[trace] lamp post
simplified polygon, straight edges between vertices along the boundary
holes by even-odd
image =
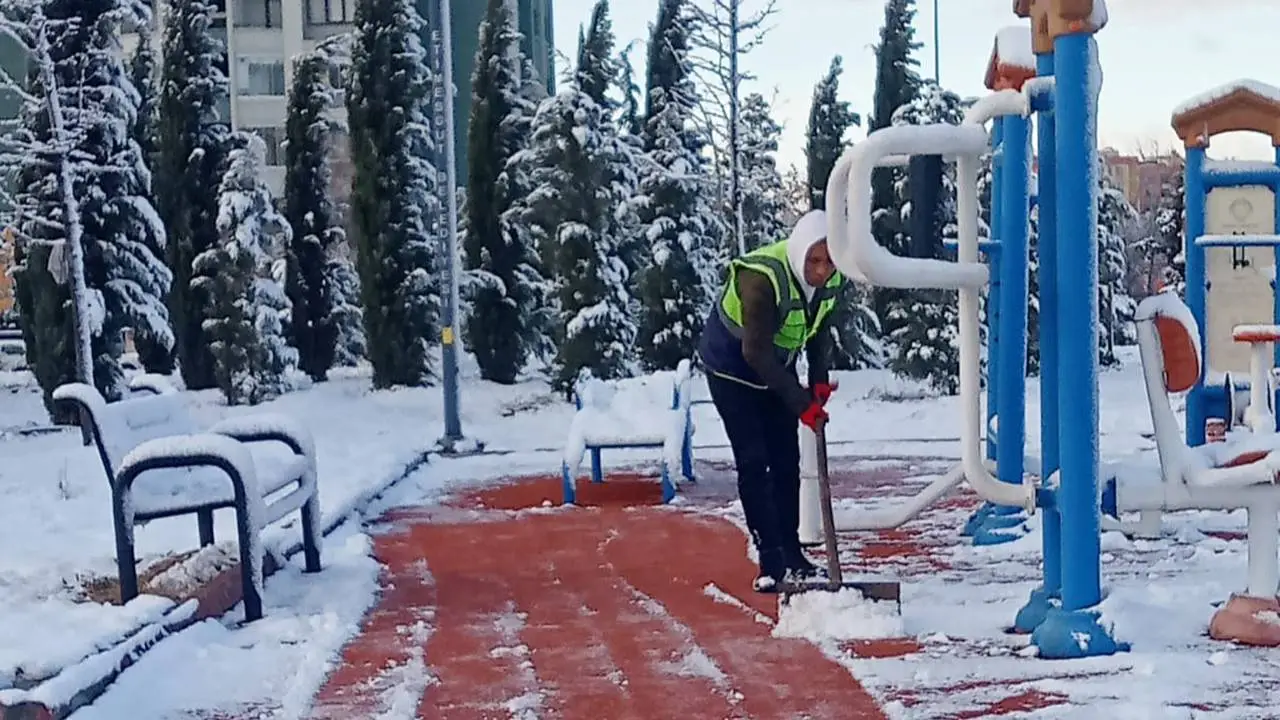
[[[456,454],[460,452],[459,444],[464,440],[461,427],[458,379],[458,319],[460,303],[460,269],[458,265],[457,222],[457,176],[455,164],[455,142],[454,101],[452,88],[453,64],[450,0],[438,0],[438,26],[433,33],[438,49],[438,64],[440,76],[437,80],[437,90],[442,96],[436,108],[443,117],[443,160],[445,167],[445,206],[447,217],[443,227],[447,234],[442,243],[445,250],[449,286],[443,312],[441,333],[442,351],[442,375],[444,410],[444,434],[438,443],[443,454]]]
[[[933,0],[933,9],[934,21],[933,25],[934,37],[933,43],[934,47],[935,71],[935,81],[940,87],[940,28],[939,5],[939,0]]]

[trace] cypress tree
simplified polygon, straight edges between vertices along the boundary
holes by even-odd
[[[442,212],[440,193],[435,185],[438,174],[432,162],[437,153],[429,127],[433,79],[422,42],[426,25],[413,0],[359,0],[356,8],[350,84],[347,101],[354,172],[351,207],[368,350],[375,387],[431,384],[436,378],[432,353],[440,328],[442,293],[439,265],[444,249],[433,230]]]
[[[323,56],[313,53],[300,57],[295,64],[286,128],[285,215],[292,230],[286,253],[286,292],[291,303],[290,342],[298,352],[300,369],[315,381],[324,380],[335,362],[338,330],[332,314],[334,289],[330,285],[330,261],[337,256],[345,257],[345,236],[330,194],[331,178],[329,152],[333,141],[332,122],[326,116],[335,96],[329,84],[329,64]]]
[[[691,15],[687,0],[662,0],[648,46],[648,91],[643,139],[646,161],[639,188],[638,211],[642,237],[648,239],[650,265],[642,271],[638,292],[642,305],[638,342],[644,366],[654,370],[675,368],[680,360],[692,357],[714,286],[719,284],[724,258],[714,226],[714,214],[707,199],[708,179],[702,153],[706,143],[692,122],[696,94],[689,55]]]
[[[505,0],[491,0],[481,29],[476,68],[472,80],[472,105],[468,140],[467,231],[464,244],[466,268],[470,276],[472,313],[465,329],[468,348],[475,354],[483,378],[505,384],[513,383],[535,347],[540,328],[535,327],[533,313],[541,297],[536,252],[504,219],[521,189],[510,175],[510,161],[526,144],[528,127],[521,119],[521,64],[518,36]]]
[[[158,114],[158,160],[155,177],[159,213],[168,232],[167,261],[173,276],[168,305],[176,341],[176,353],[183,379],[188,389],[205,389],[217,386],[213,360],[204,330],[205,311],[209,300],[201,295],[192,265],[197,256],[218,244],[216,187],[220,184],[229,147],[229,118],[220,118],[219,107],[229,99],[228,80],[220,68],[226,61],[226,48],[210,31],[213,5],[205,0],[190,0],[170,4],[165,15],[163,58]]]
[[[921,82],[917,70],[919,63],[913,54],[921,45],[916,41],[913,24],[916,12],[916,0],[886,0],[884,20],[876,50],[876,78],[873,112],[869,122],[869,132],[891,126],[894,112],[916,98]],[[901,213],[897,212],[895,184],[904,171],[897,168],[876,168],[872,177],[873,233],[880,244],[895,254],[907,255],[907,237]],[[902,294],[893,288],[875,288],[873,292],[873,307],[877,316],[885,320],[884,333],[890,334],[894,328],[889,318],[890,305]]]

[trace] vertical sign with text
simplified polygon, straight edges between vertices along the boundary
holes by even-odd
[[[432,95],[432,125],[435,156],[434,165],[436,170],[435,187],[440,203],[438,210],[434,215],[435,231],[441,243],[442,250],[447,253],[453,239],[448,237],[449,227],[446,216],[450,201],[447,195],[449,188],[446,163],[453,162],[453,158],[445,157],[447,144],[446,135],[448,125],[446,117],[445,92],[451,88],[450,74],[446,69],[446,61],[439,13],[435,11],[432,15],[430,36],[431,46],[431,66],[433,78]]]

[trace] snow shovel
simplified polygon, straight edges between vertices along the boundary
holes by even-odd
[[[900,610],[901,600],[900,583],[892,580],[865,578],[845,580],[840,562],[831,491],[825,426],[816,432],[817,469],[820,493],[822,520],[828,576],[825,580],[819,578],[803,581],[784,581],[779,588],[780,599],[783,604],[788,603],[791,596],[813,591],[836,592],[848,588],[856,589],[867,599],[879,601],[894,601]]]

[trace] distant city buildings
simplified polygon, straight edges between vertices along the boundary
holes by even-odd
[[[284,141],[288,89],[293,79],[292,57],[314,48],[319,41],[353,30],[357,0],[211,0],[215,10],[211,31],[227,46],[227,58],[222,67],[230,82],[230,96],[222,106],[221,119],[233,129],[249,131],[258,135],[267,143],[266,181],[278,195],[282,191],[284,178]],[[470,114],[471,82],[480,30],[487,4],[484,0],[450,0],[451,36],[454,55],[455,113],[455,161],[460,184],[465,180],[468,119]],[[552,34],[552,0],[507,0],[523,38],[522,49],[551,89],[554,75],[554,46]],[[334,178],[336,194],[341,201],[349,192],[350,169],[345,138],[336,135]],[[432,27],[439,27],[439,0],[418,0],[419,11]],[[158,52],[162,49],[162,17],[173,0],[161,0],[157,5],[154,44]],[[439,37],[430,33],[422,39],[429,52],[436,47]],[[126,38],[126,50],[131,53],[137,39]],[[345,116],[345,107],[336,107],[335,116]]]
[[[1184,159],[1175,153],[1151,156],[1126,155],[1113,148],[1104,148],[1100,152],[1114,186],[1123,192],[1131,205],[1140,212],[1152,210],[1158,206],[1163,186],[1183,172]]]

